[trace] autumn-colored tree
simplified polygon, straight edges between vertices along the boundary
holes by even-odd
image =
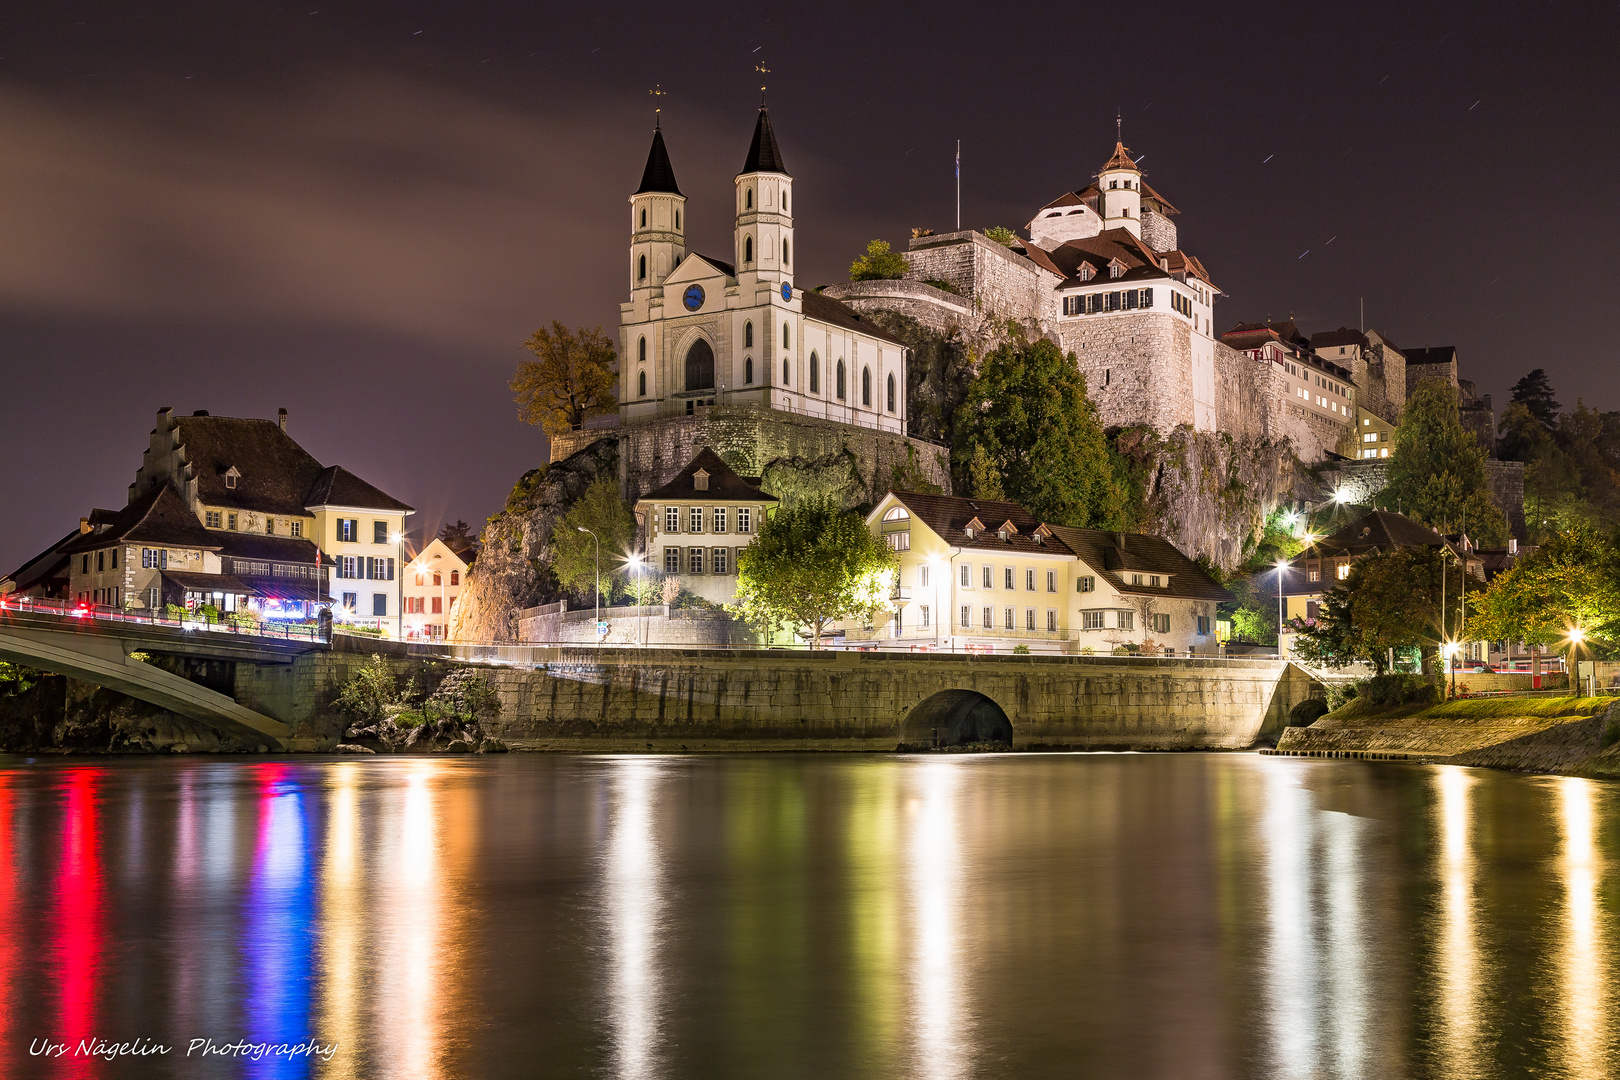
[[[549,328],[541,327],[523,344],[537,359],[521,363],[510,385],[522,421],[541,427],[551,437],[581,426],[588,417],[605,414],[616,408],[616,350],[600,328],[571,330],[555,319]]]

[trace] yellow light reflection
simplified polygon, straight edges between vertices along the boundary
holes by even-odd
[[[1562,946],[1559,967],[1561,978],[1562,1055],[1569,1075],[1593,1077],[1608,1075],[1606,1014],[1607,978],[1604,962],[1607,947],[1600,925],[1597,858],[1594,843],[1593,781],[1565,777],[1558,781],[1562,846],[1559,870],[1565,893]]]
[[[1445,1075],[1463,1078],[1482,1075],[1480,999],[1481,961],[1476,929],[1474,889],[1475,863],[1470,839],[1472,775],[1460,767],[1441,767],[1437,775],[1441,846],[1439,872],[1441,887],[1436,940],[1437,980],[1440,1027],[1436,1039]]]
[[[446,1020],[442,991],[437,984],[441,927],[444,921],[442,883],[437,872],[437,805],[433,781],[443,767],[440,762],[424,761],[417,764],[407,777],[399,819],[397,874],[385,907],[389,917],[389,940],[384,948],[388,970],[386,999],[378,1003],[378,1012],[389,1021],[381,1040],[383,1053],[390,1059],[386,1075],[428,1079],[441,1075],[436,1058],[441,1046],[440,1025]]]
[[[955,761],[932,761],[918,766],[917,796],[908,806],[908,879],[913,917],[911,984],[911,1027],[915,1074],[937,1080],[964,1075],[970,1070],[969,1048],[973,1024],[963,992],[958,929],[961,919],[961,856],[957,833],[956,796],[962,763]]]
[[[318,1033],[324,1043],[337,1043],[339,1048],[322,1074],[346,1079],[358,1075],[361,992],[359,966],[365,923],[365,915],[358,861],[358,764],[348,763],[335,768],[328,805],[322,887],[323,932],[321,938],[323,979],[320,993]]]
[[[1316,954],[1311,939],[1314,916],[1311,901],[1311,845],[1314,820],[1310,793],[1298,785],[1298,766],[1279,763],[1269,769],[1265,820],[1267,908],[1270,920],[1266,965],[1267,1014],[1271,1030],[1272,1051],[1277,1061],[1276,1075],[1287,1077],[1309,1077],[1321,1074],[1317,1037],[1322,1012]]]
[[[660,1037],[659,925],[661,902],[657,843],[653,828],[654,798],[659,777],[656,763],[634,759],[618,763],[613,780],[613,804],[606,857],[604,911],[610,954],[609,972],[614,1075],[631,1080],[656,1075],[655,1053]]]

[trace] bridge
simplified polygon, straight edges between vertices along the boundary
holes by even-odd
[[[328,648],[326,643],[312,635],[288,631],[256,632],[189,621],[166,620],[104,609],[78,609],[56,604],[0,598],[0,659],[65,676],[107,688],[207,726],[244,743],[275,749],[291,748],[292,724],[239,703],[234,696],[152,662],[163,657],[178,667],[205,670],[208,664],[290,665],[301,656]]]

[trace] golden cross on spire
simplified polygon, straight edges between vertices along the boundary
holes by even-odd
[[[755,65],[755,71],[763,76],[768,75],[771,70],[761,61]],[[762,108],[765,104],[765,95],[767,87],[762,77],[761,92],[761,100]]]
[[[660,100],[663,96],[667,96],[667,92],[661,91],[661,84],[655,84],[654,88],[648,91],[649,95],[654,97],[655,109],[655,128],[660,126],[661,114],[661,109]]]
[[[1116,141],[1122,144],[1122,110],[1116,114]]]

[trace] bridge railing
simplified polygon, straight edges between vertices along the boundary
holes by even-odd
[[[150,611],[74,603],[70,601],[14,596],[0,596],[0,617],[9,612],[24,612],[59,617],[68,625],[81,622],[127,624],[160,627],[279,640],[324,642],[318,625],[289,625],[275,621],[245,625],[196,617],[170,617]]]

